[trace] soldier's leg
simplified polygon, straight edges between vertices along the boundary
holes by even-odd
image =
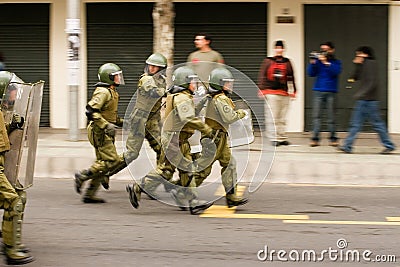
[[[14,189],[8,181],[4,174],[4,170],[3,166],[4,158],[0,156],[0,207],[4,210],[2,226],[2,231],[5,256],[8,264],[25,264],[34,260],[21,246],[21,237],[23,213],[23,205],[22,201]]]
[[[160,119],[160,116],[154,115],[147,121],[146,126],[146,130],[145,137],[147,140],[150,146],[154,151],[156,153],[157,165],[159,161],[160,160],[161,150],[162,149],[161,144],[160,135],[161,137],[161,132],[159,123]]]
[[[104,141],[103,146],[97,148],[96,152],[96,156],[98,160],[91,166],[89,170],[93,174],[90,185],[87,190],[83,199],[84,203],[103,203],[105,201],[94,196],[95,195],[101,183],[104,179],[104,175],[107,175],[108,171],[114,167],[119,161],[119,155],[118,155],[114,144],[114,140],[107,136]],[[93,201],[90,202],[89,198]]]
[[[219,160],[221,167],[222,167],[221,172],[221,178],[223,185],[225,189],[227,206],[230,207],[242,205],[246,204],[248,201],[248,199],[237,196],[237,178],[236,163],[235,159],[231,156],[231,152],[228,146],[227,142],[225,143],[224,149]]]

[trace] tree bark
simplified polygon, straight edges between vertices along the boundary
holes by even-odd
[[[161,53],[167,58],[169,67],[173,65],[174,45],[174,24],[175,14],[173,0],[156,0],[153,9],[153,22],[154,28],[153,49],[154,53]]]

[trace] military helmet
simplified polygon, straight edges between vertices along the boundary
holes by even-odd
[[[14,74],[10,72],[6,71],[0,71],[0,97],[1,99],[5,91],[12,79]]]
[[[219,67],[211,71],[209,78],[209,82],[210,88],[215,89],[213,90],[223,91],[225,82],[233,82],[234,81],[233,76],[231,72],[225,68],[221,67]],[[231,87],[228,91],[232,90],[232,88]]]
[[[113,63],[106,63],[101,66],[98,71],[98,77],[99,81],[110,85],[117,84],[124,84],[124,81],[121,68],[117,65]],[[113,81],[115,80],[115,76],[119,76],[119,81],[117,82]]]
[[[190,84],[193,79],[198,79],[198,77],[191,68],[186,66],[182,66],[182,67],[177,68],[173,73],[172,79],[174,86],[182,87],[188,89]]]
[[[167,66],[167,61],[166,57],[159,53],[154,53],[148,57],[145,62],[147,64],[164,68]]]

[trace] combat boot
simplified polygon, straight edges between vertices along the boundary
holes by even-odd
[[[231,194],[227,194],[226,196],[226,200],[228,208],[231,208],[235,206],[238,206],[246,204],[248,202],[248,198],[242,198],[235,196],[237,195]]]
[[[103,199],[95,196],[97,191],[100,186],[101,181],[102,181],[101,177],[97,177],[99,178],[92,179],[88,188],[87,189],[85,194],[82,200],[85,203],[97,204],[100,203],[105,203],[107,202]]]
[[[133,184],[132,186],[127,185],[126,187],[126,191],[127,191],[129,195],[129,199],[132,206],[136,209],[138,209],[139,205],[139,203],[141,195],[141,190],[138,184],[134,183]]]
[[[5,245],[4,253],[6,258],[6,261],[8,265],[23,265],[31,262],[34,261],[34,258],[30,255],[27,253],[21,251],[11,246]]]
[[[106,203],[106,201],[104,199],[93,196],[86,196],[81,200],[85,203],[94,204],[102,203]]]
[[[215,203],[213,202],[209,202],[201,200],[195,199],[193,199],[189,201],[189,209],[191,214],[194,215],[200,214],[203,211],[207,209],[213,205]]]
[[[188,210],[187,205],[183,202],[184,196],[182,192],[178,192],[178,190],[176,189],[171,189],[170,192],[172,197],[176,204],[181,210],[186,211]]]
[[[21,244],[19,245],[17,250],[24,253],[28,253],[30,252],[30,248],[27,247],[23,244]],[[3,245],[2,250],[3,254],[5,254],[6,248],[6,246],[3,242]]]
[[[104,177],[101,183],[102,187],[107,190],[109,189],[109,176],[104,176]]]
[[[76,172],[75,175],[75,189],[78,194],[81,194],[81,188],[83,184],[83,182],[92,178],[93,174],[90,170],[81,170],[83,171]]]

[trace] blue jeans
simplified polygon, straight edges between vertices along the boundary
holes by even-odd
[[[355,105],[352,115],[351,123],[348,135],[344,143],[343,149],[350,152],[352,149],[352,145],[357,135],[361,129],[366,119],[368,118],[374,129],[379,135],[380,140],[384,147],[391,149],[394,149],[395,147],[390,138],[385,124],[380,116],[379,103],[378,101],[374,101],[358,100]]]
[[[337,140],[336,133],[335,113],[336,101],[336,93],[328,92],[314,91],[313,104],[313,111],[312,115],[313,119],[313,131],[312,140],[319,141],[319,137],[321,125],[321,116],[323,105],[326,107],[327,112],[328,126],[328,130],[330,133],[330,140],[334,142]]]

